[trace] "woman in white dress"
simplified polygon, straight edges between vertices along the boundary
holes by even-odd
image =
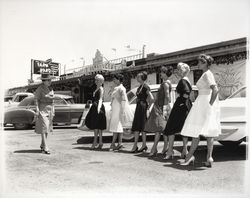
[[[133,120],[133,114],[131,111],[129,106],[125,88],[122,83],[123,81],[123,75],[121,74],[117,74],[113,76],[113,81],[116,86],[113,91],[111,97],[111,112],[109,126],[109,131],[113,133],[112,144],[111,142],[110,150],[119,150],[122,146],[122,142],[123,126],[126,125],[131,125]],[[118,144],[116,147],[115,144],[115,143],[118,137]]]
[[[199,94],[194,103],[186,119],[183,127],[181,133],[181,135],[185,136],[192,137],[192,142],[190,150],[185,159],[184,163],[181,163],[181,165],[189,165],[190,163],[194,163],[195,158],[193,155],[199,143],[199,136],[201,135],[207,138],[207,162],[204,164],[208,167],[212,167],[213,160],[212,155],[213,147],[213,143],[214,137],[216,137],[221,133],[220,120],[220,113],[218,97],[218,89],[213,75],[209,68],[213,62],[213,58],[209,55],[201,54],[198,58],[199,63],[198,64],[199,69],[200,69],[204,72],[196,84],[199,92]]]

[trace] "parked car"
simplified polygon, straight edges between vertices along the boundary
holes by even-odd
[[[221,115],[221,121],[222,133],[218,138],[217,140],[222,144],[228,146],[235,146],[240,144],[241,142],[246,141],[247,137],[246,130],[246,108],[247,104],[246,99],[246,87],[244,86],[229,96],[229,97],[224,100],[220,101]]]
[[[33,93],[25,92],[18,92],[20,93],[16,93],[13,97],[12,95],[12,98],[6,101],[5,102],[5,107],[16,106],[25,98],[29,96],[33,96]]]
[[[56,125],[62,125],[79,124],[85,105],[83,104],[75,104],[72,96],[63,95],[57,94],[55,94],[56,97],[54,101],[55,109],[55,115],[53,119],[53,124]],[[29,96],[20,102],[17,106],[11,107],[5,109],[4,118],[4,125],[11,124],[13,125],[15,129],[25,129],[30,128],[34,125],[33,121],[36,109],[34,103],[34,96]]]

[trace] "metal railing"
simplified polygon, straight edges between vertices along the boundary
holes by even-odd
[[[125,61],[125,63],[129,61],[132,61],[143,58],[143,54],[141,53],[139,54],[134,55],[118,58],[119,59],[108,60],[98,65],[88,65],[74,68],[68,69],[66,70],[64,75],[61,76],[61,79],[65,79],[83,76],[84,75],[89,75],[99,71],[112,71],[122,69],[126,67],[126,65],[124,65],[123,61]]]

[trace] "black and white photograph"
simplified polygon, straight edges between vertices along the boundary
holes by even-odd
[[[249,163],[248,157],[249,129],[248,122],[249,68],[250,0],[0,0],[0,96],[1,101],[0,148],[0,198],[33,197],[144,197],[215,197],[244,198],[250,196]]]

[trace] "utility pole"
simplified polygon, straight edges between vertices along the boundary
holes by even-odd
[[[142,58],[145,58],[145,49],[146,45],[144,44],[142,48]]]

